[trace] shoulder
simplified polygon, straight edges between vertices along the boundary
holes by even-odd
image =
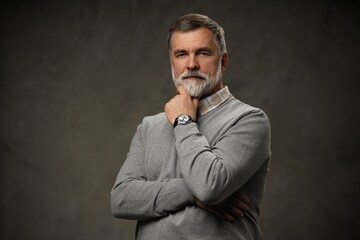
[[[257,107],[252,106],[241,101],[231,96],[227,101],[227,103],[224,109],[230,113],[233,117],[240,119],[245,117],[256,118],[260,118],[269,121],[269,119],[265,112],[261,109]]]
[[[230,97],[227,106],[228,109],[226,114],[232,115],[233,122],[232,120],[233,125],[231,126],[241,129],[241,131],[256,133],[256,136],[271,136],[271,127],[269,118],[263,110],[257,107],[252,106],[241,101],[233,97]]]

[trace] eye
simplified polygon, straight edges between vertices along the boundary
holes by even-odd
[[[175,58],[179,58],[183,57],[187,55],[187,52],[183,51],[179,51],[174,53]]]
[[[199,54],[200,55],[206,56],[210,56],[211,54],[211,52],[207,51],[200,51]]]

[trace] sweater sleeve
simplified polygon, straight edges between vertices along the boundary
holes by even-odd
[[[143,220],[167,216],[170,213],[176,211],[185,207],[185,206],[194,204],[194,198],[188,190],[183,179],[169,179],[162,181],[148,181],[146,175],[144,159],[145,159],[145,150],[141,135],[141,125],[139,125],[138,129],[132,141],[129,152],[126,159],[117,176],[114,187],[111,191],[111,210],[113,215],[119,218]]]
[[[270,124],[266,115],[261,110],[257,109],[243,116],[220,136],[217,141],[210,146],[204,135],[200,132],[196,123],[192,123],[184,126],[175,127],[176,148],[179,156],[182,174],[186,185],[194,197],[208,204],[216,204],[223,200],[240,188],[260,169],[264,162],[270,158]]]

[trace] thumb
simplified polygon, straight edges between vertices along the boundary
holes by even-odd
[[[182,85],[180,85],[177,89],[179,94],[181,95],[188,96],[189,96],[189,95],[184,86]]]

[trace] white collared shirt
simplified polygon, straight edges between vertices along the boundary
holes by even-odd
[[[225,87],[213,94],[205,98],[200,101],[198,107],[198,111],[200,115],[204,115],[209,112],[216,108],[229,98],[231,95],[227,86],[225,86]]]

